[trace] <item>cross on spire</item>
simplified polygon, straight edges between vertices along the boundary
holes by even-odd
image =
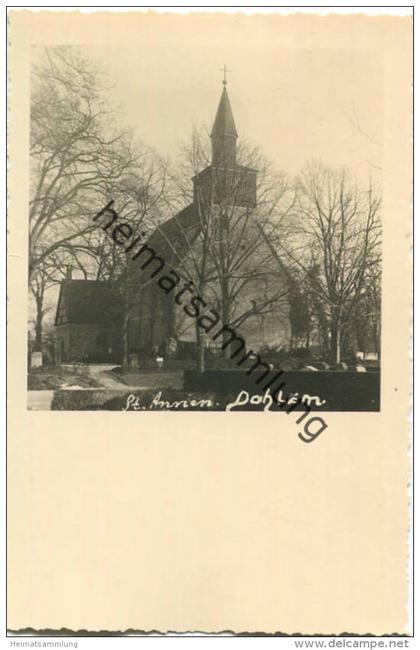
[[[222,82],[225,87],[227,84],[226,73],[231,71],[227,69],[226,65],[225,65],[219,70],[222,71],[224,73],[223,82]]]

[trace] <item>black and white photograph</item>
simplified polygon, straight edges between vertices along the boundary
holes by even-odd
[[[381,331],[381,234],[383,77],[379,58],[336,50],[330,57],[322,50],[283,50],[273,61],[263,48],[256,57],[252,47],[203,48],[198,56],[190,56],[192,41],[175,50],[168,48],[33,47],[31,64],[29,245],[28,408],[46,410],[286,410],[379,411],[380,407]]]
[[[302,648],[408,648],[412,625],[412,414],[413,112],[413,10],[409,7],[11,7],[8,16],[8,231],[7,633],[12,648],[126,643],[125,636],[274,637],[283,650]]]

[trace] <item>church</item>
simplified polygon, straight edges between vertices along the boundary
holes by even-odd
[[[256,352],[289,348],[291,339],[290,306],[290,276],[279,255],[272,237],[275,215],[266,190],[260,183],[261,173],[249,154],[238,146],[238,135],[225,78],[210,137],[209,159],[192,169],[188,203],[183,209],[159,225],[136,254],[127,258],[124,295],[115,291],[112,282],[67,279],[61,283],[55,323],[59,361],[112,362],[145,367],[159,356],[207,367],[228,361],[236,350],[229,343],[229,333],[225,331],[218,337],[217,332],[224,327],[232,330],[245,341],[244,348]],[[95,219],[108,209],[114,216],[103,228],[106,232],[118,215],[107,207]]]
[[[221,356],[221,341],[214,341],[212,324],[227,325],[235,329],[254,351],[289,347],[291,334],[288,273],[269,236],[272,226],[266,200],[259,203],[258,189],[259,171],[241,160],[236,125],[224,78],[222,91],[211,133],[211,159],[203,169],[195,170],[192,177],[191,200],[181,211],[159,225],[146,243],[164,263],[165,269],[151,281],[149,268],[141,268],[137,261],[129,262],[130,292],[130,307],[126,334],[130,361],[134,365],[142,365],[141,360],[158,356],[194,360],[198,347],[208,362]],[[174,297],[178,288],[187,285],[182,301]],[[169,271],[173,282],[172,286],[161,277]],[[194,305],[188,308],[188,298]]]

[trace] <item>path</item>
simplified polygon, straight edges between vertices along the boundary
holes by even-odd
[[[124,391],[145,389],[182,388],[183,382],[183,371],[178,370],[172,371],[148,371],[135,373],[129,372],[125,374],[125,379],[127,383],[123,383],[120,379],[118,375],[115,375],[110,371],[116,366],[103,364],[89,364],[88,367],[90,376],[103,386],[109,390],[117,390]]]
[[[140,373],[127,373],[125,376],[127,383],[123,383],[118,376],[110,372],[116,365],[102,364],[85,364],[85,368],[88,374],[106,390],[118,391],[125,392],[141,390],[171,388],[182,388],[183,380],[183,371],[156,371]],[[28,410],[51,410],[54,394],[54,390],[34,390],[28,392]],[[92,388],[80,389],[83,390],[96,390]]]

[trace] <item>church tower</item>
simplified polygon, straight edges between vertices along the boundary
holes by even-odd
[[[227,91],[227,82],[224,76],[223,88],[211,133],[212,156],[210,165],[199,173],[193,178],[194,188],[194,204],[196,208],[202,210],[211,206],[224,204],[250,208],[256,207],[256,180],[257,170],[238,164],[237,159],[237,144],[238,134],[236,128],[232,109]]]

